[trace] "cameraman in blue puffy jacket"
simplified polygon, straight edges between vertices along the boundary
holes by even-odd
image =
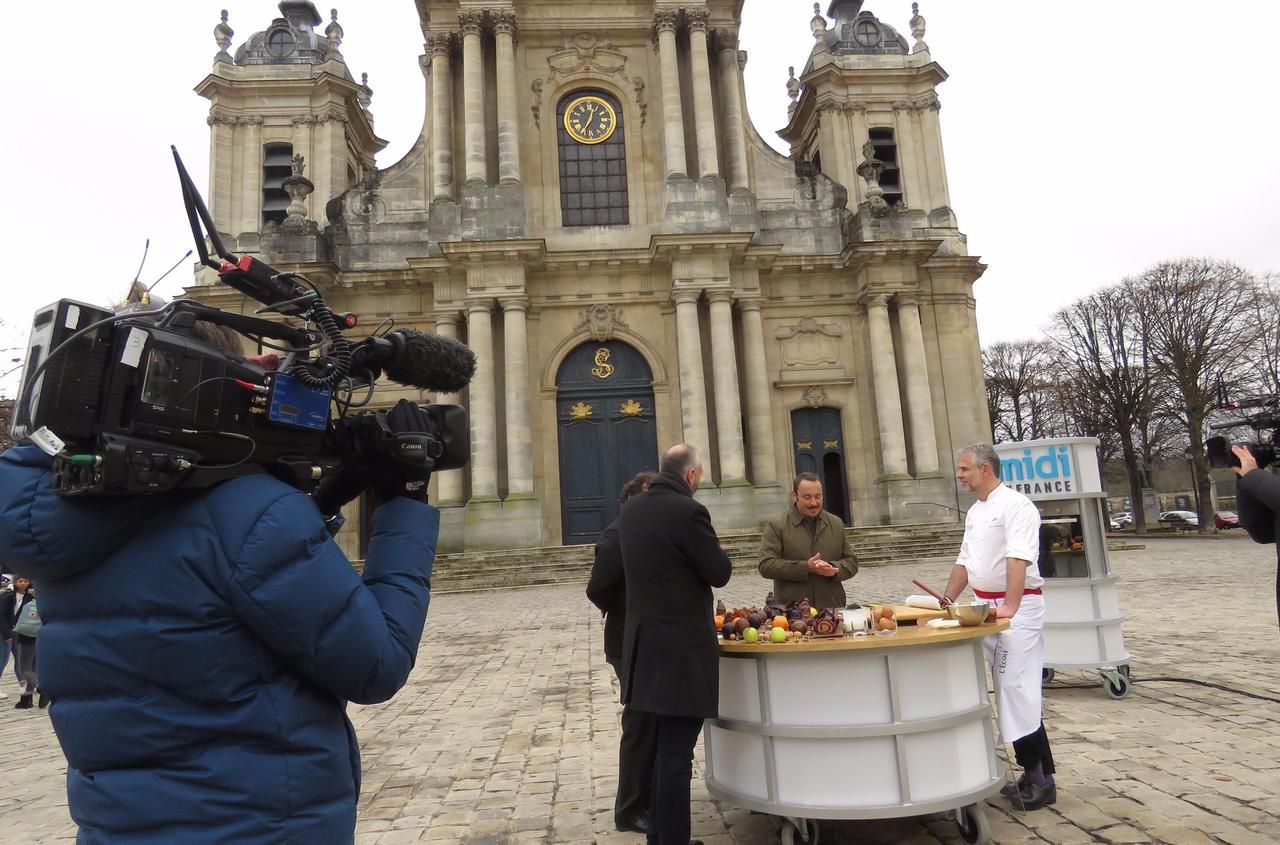
[[[235,843],[239,845],[352,843],[361,773],[358,744],[345,710],[347,700],[363,704],[387,701],[404,685],[413,666],[425,622],[440,514],[425,501],[425,478],[408,479],[391,467],[354,467],[373,483],[376,506],[363,578],[356,573],[329,534],[310,497],[265,473],[240,477],[206,490],[160,496],[61,498],[51,488],[51,459],[32,445],[17,445],[0,456],[0,559],[40,583],[40,684],[53,699],[50,715],[68,764],[68,800],[81,843]],[[405,400],[387,415],[393,430],[418,430],[420,409]]]

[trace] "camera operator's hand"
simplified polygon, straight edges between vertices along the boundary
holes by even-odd
[[[406,399],[401,399],[386,415],[385,431],[390,433],[391,439],[384,438],[387,448],[371,467],[371,488],[380,501],[385,502],[397,497],[405,497],[425,502],[431,466],[435,464],[429,450],[431,435],[430,419],[420,407]]]
[[[1241,477],[1254,470],[1258,469],[1258,463],[1251,450],[1244,446],[1238,445],[1232,445],[1232,452],[1240,462],[1240,466],[1231,468],[1237,476]]]

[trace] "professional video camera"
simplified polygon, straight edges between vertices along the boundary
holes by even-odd
[[[470,451],[465,410],[455,405],[423,405],[431,424],[429,433],[391,432],[384,411],[358,410],[371,400],[375,382],[381,374],[403,385],[446,392],[461,391],[475,371],[475,354],[457,341],[404,327],[352,343],[341,334],[357,325],[356,315],[332,312],[316,285],[299,273],[281,273],[251,256],[235,257],[225,249],[205,205],[174,148],[184,202],[201,261],[216,270],[220,280],[263,304],[257,312],[302,320],[301,326],[232,313],[183,299],[151,310],[114,313],[66,299],[38,311],[33,321],[22,388],[14,414],[13,439],[29,437],[54,457],[54,489],[63,496],[154,493],[204,488],[243,474],[267,471],[304,490],[313,490],[322,512],[331,515],[362,490],[335,476],[344,459],[386,458],[426,472],[464,467]],[[284,355],[276,371],[201,342],[192,333],[197,321],[221,325]],[[210,258],[201,226],[220,259]]]
[[[1241,443],[1254,457],[1259,467],[1264,467],[1275,461],[1280,440],[1280,396],[1272,395],[1225,403],[1220,407],[1224,409],[1245,412],[1242,420],[1212,425],[1211,430],[1220,430],[1247,426],[1260,434],[1269,432],[1268,442]],[[1215,436],[1205,441],[1206,453],[1211,468],[1240,467],[1240,461],[1231,450],[1232,443],[1222,436]]]

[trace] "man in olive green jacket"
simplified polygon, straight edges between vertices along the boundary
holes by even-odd
[[[854,576],[859,568],[850,548],[841,518],[823,510],[822,483],[814,473],[799,473],[793,482],[792,507],[766,524],[763,533],[758,571],[763,577],[773,579],[774,598],[781,603],[807,598],[814,608],[843,608],[847,601],[842,582]]]

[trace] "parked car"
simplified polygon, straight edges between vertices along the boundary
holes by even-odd
[[[1116,518],[1112,517],[1109,521],[1109,530],[1114,531],[1118,531],[1122,529],[1122,525]]]
[[[1232,511],[1217,511],[1214,516],[1215,522],[1215,527],[1219,530],[1223,530],[1231,528],[1240,527],[1239,518],[1236,512]]]
[[[1191,527],[1198,527],[1199,523],[1197,514],[1190,511],[1168,511],[1160,513],[1159,521],[1163,526],[1176,528]]]
[[[1134,520],[1132,512],[1120,512],[1112,516],[1111,519],[1122,527],[1133,524]]]

